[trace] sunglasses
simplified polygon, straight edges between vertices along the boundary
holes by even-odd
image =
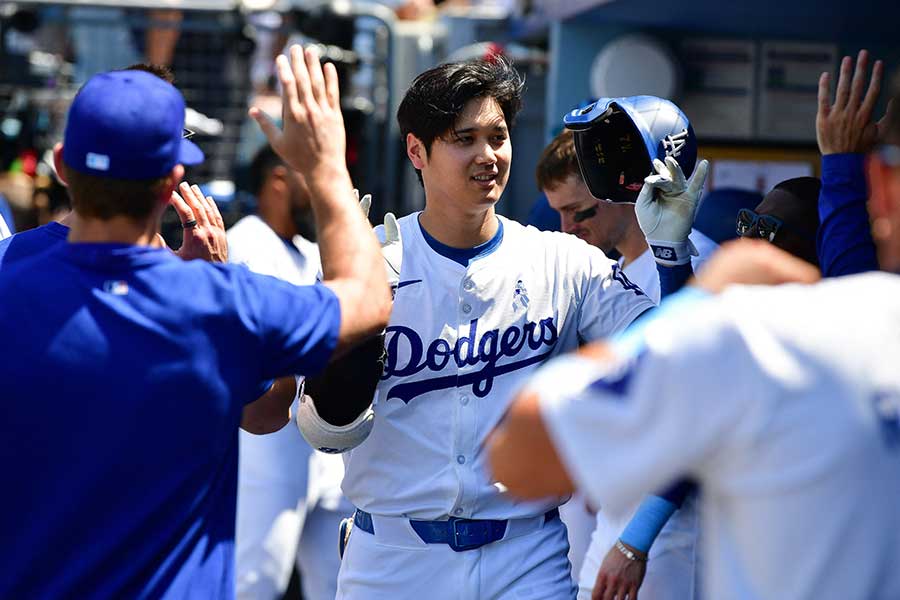
[[[743,208],[738,211],[736,226],[736,231],[739,237],[758,237],[766,240],[772,243],[778,231],[783,227],[783,221],[770,215],[760,215],[749,209]]]

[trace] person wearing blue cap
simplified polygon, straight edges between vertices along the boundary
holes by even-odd
[[[18,482],[0,499],[0,528],[9,541],[0,548],[4,574],[0,582],[0,597],[183,598],[232,598],[238,426],[261,434],[287,424],[289,400],[281,393],[255,401],[261,381],[289,375],[316,373],[336,354],[384,328],[391,305],[378,244],[355,202],[345,162],[345,139],[334,66],[321,67],[317,55],[294,46],[291,61],[280,56],[277,69],[284,91],[285,123],[276,148],[291,166],[305,175],[311,191],[324,268],[324,284],[301,287],[251,273],[245,267],[182,260],[155,244],[159,220],[186,165],[202,161],[202,151],[182,137],[185,101],[174,87],[150,74],[133,71],[102,73],[87,82],[72,103],[63,145],[54,153],[59,171],[68,184],[74,209],[66,242],[0,269],[0,336],[13,342],[0,349],[0,378],[5,381],[0,457],[10,481]]]

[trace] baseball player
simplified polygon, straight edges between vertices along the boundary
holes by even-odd
[[[890,149],[900,142],[900,118],[887,120],[883,148],[869,154],[870,218],[882,273],[845,276],[810,286],[734,287],[713,298],[728,282],[777,283],[789,272],[810,283],[818,278],[813,267],[763,242],[744,241],[718,254],[698,279],[700,288],[686,293],[647,320],[642,330],[605,346],[598,345],[549,365],[523,391],[489,444],[493,472],[520,498],[567,492],[576,483],[595,501],[614,508],[641,494],[641,490],[687,475],[700,483],[705,551],[704,594],[710,598],[886,599],[900,597],[900,574],[895,567],[900,555],[900,478],[900,378],[894,360],[900,352],[900,314],[896,300],[900,287],[900,160]],[[870,112],[860,119],[858,104],[819,128],[820,137],[854,146],[868,128]],[[832,108],[842,113],[850,97],[863,98],[863,77],[849,81],[850,63],[845,59],[834,108],[828,100],[828,77],[823,75],[820,91],[820,120]],[[754,279],[759,271],[771,276],[767,282]]]
[[[321,548],[334,547],[334,534],[342,518],[353,511],[339,490],[344,467],[340,457],[314,453],[294,427],[284,427],[280,431],[260,436],[241,430],[240,440],[235,557],[237,597],[257,600],[280,598],[285,592],[295,562],[300,570],[304,599],[325,600],[335,596],[339,558],[337,552],[323,552]],[[304,219],[311,218],[309,192],[301,175],[292,169],[267,145],[257,153],[250,166],[250,180],[258,205],[257,214],[244,217],[228,231],[229,261],[247,266],[251,271],[273,276],[297,285],[314,284],[321,269],[317,245],[301,235],[300,230],[310,228]]]
[[[895,567],[900,555],[900,478],[900,380],[894,358],[900,351],[900,313],[892,300],[900,291],[900,279],[896,275],[878,274],[843,278],[815,286],[737,287],[714,299],[686,297],[638,337],[594,351],[607,357],[601,361],[572,355],[550,366],[529,385],[498,432],[491,458],[498,478],[523,498],[567,490],[543,478],[556,468],[546,464],[561,460],[570,478],[596,502],[614,510],[639,498],[642,492],[686,475],[699,482],[703,538],[703,594],[709,598],[882,599],[900,597],[900,575]],[[527,462],[527,467],[510,467],[510,458],[527,446],[544,451],[541,435],[557,449],[556,458],[534,466],[535,453],[526,450],[514,459]],[[534,489],[519,488],[524,473],[541,484]]]
[[[578,574],[579,598],[589,599],[593,596],[602,598],[606,587],[619,578],[640,588],[642,598],[685,600],[699,595],[696,570],[697,519],[694,498],[690,496],[663,528],[650,553],[649,561],[631,561],[616,544],[638,507],[634,505],[622,515],[611,515],[601,508],[593,519],[589,544],[580,569],[576,571],[573,562],[573,573]],[[573,234],[604,251],[617,250],[621,255],[617,262],[625,274],[656,302],[660,301],[660,284],[656,263],[641,229],[633,205],[599,200],[593,197],[582,177],[577,158],[573,131],[564,129],[543,151],[536,168],[537,185],[547,196],[550,206],[559,213],[563,231]],[[694,271],[719,247],[702,233],[692,229],[689,238],[699,250],[699,256],[691,258]],[[626,536],[627,547],[633,547],[635,542]]]
[[[416,77],[397,111],[409,158],[425,187],[425,210],[399,219],[402,265],[386,339],[388,357],[374,403],[374,424],[367,440],[346,454],[343,490],[357,509],[339,574],[338,598],[575,598],[567,557],[566,532],[558,517],[558,496],[522,503],[509,498],[504,487],[488,477],[483,450],[485,436],[504,414],[510,395],[539,364],[585,340],[620,331],[655,304],[601,252],[570,235],[525,228],[494,213],[507,181],[511,159],[509,131],[519,106],[522,81],[504,59],[441,65]],[[680,230],[670,243],[684,242],[688,231]]]
[[[286,108],[284,133],[267,122],[276,149],[308,179],[325,269],[323,285],[299,287],[234,266],[181,260],[154,244],[161,216],[186,165],[202,161],[202,151],[182,138],[185,102],[176,88],[145,72],[127,71],[95,75],[77,94],[69,111],[64,143],[53,155],[72,196],[73,216],[67,241],[0,269],[1,336],[18,341],[0,350],[0,378],[4,380],[1,458],[9,477],[24,484],[3,493],[0,530],[16,543],[0,545],[0,598],[87,597],[229,598],[234,596],[233,563],[238,426],[269,432],[286,424],[292,394],[265,403],[256,399],[260,381],[294,373],[316,373],[331,357],[386,326],[390,300],[376,240],[352,200],[335,68],[292,48],[292,65],[282,56],[278,61]],[[40,565],[54,565],[50,576]]]

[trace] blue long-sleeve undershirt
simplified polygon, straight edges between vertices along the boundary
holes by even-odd
[[[864,155],[855,153],[826,155],[822,157],[822,186],[819,198],[819,212],[820,222],[817,238],[817,252],[823,277],[831,277],[854,274],[878,269],[875,246],[871,234],[869,216],[867,209],[867,188],[864,170]]]

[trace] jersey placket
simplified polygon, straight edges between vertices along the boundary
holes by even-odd
[[[477,415],[478,401],[473,392],[474,386],[470,385],[456,386],[451,395],[455,404],[452,458],[454,462],[459,484],[459,492],[452,510],[452,516],[467,518],[471,518],[476,504],[477,479],[474,464],[477,447]],[[461,378],[468,374],[476,372],[483,366],[478,359],[478,338],[482,334],[477,325],[473,328],[472,323],[477,321],[483,310],[483,303],[478,297],[476,284],[468,268],[458,284],[457,323],[458,340],[469,338],[468,348],[458,341],[461,367],[458,362],[457,376]]]

